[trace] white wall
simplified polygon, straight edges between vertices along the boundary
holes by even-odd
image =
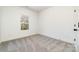
[[[73,27],[74,23],[73,18],[73,9],[75,8],[71,7],[51,7],[43,11],[38,14],[25,8],[21,7],[0,7],[2,10],[0,14],[2,17],[0,21],[1,21],[1,25],[0,30],[1,28],[0,33],[1,31],[1,37],[0,41],[5,41],[18,38],[23,37],[34,34],[39,33],[53,38],[61,40],[68,42],[73,43],[74,34],[73,31]],[[29,25],[30,29],[29,30],[23,31],[20,30],[20,22],[21,18],[20,20],[21,15],[23,15],[23,14],[28,16],[29,18],[29,23],[30,27]]]
[[[1,39],[1,17],[2,11],[0,7],[0,9],[0,41]]]
[[[72,7],[65,7],[61,6],[63,7],[52,7],[47,9],[47,10],[40,12],[39,16],[40,14],[39,19],[40,17],[39,22],[40,24],[39,25],[40,29],[39,27],[40,30],[39,33],[53,38],[61,40],[68,42],[73,43],[74,34],[73,36],[74,32],[73,34],[73,25],[74,25],[73,21],[74,23],[73,18],[73,12],[74,8]]]
[[[1,7],[2,11],[2,15],[1,13],[2,17],[1,22],[2,20],[1,25],[2,25],[1,28],[1,41],[5,41],[18,38],[23,37],[37,33],[37,25],[36,27],[37,23],[37,13],[34,12],[22,7]],[[20,20],[22,19],[20,19],[22,15],[27,15],[29,18],[29,30],[21,31],[20,28]]]

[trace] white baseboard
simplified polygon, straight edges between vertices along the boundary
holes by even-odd
[[[64,40],[60,38],[56,37],[52,37],[54,36],[50,37],[52,36],[48,35],[41,33],[32,33],[32,34],[24,36],[25,37],[26,37],[37,34],[43,35],[48,37],[53,38],[59,40],[70,43],[74,43],[66,40],[67,39]],[[11,40],[15,40],[16,39],[21,38],[23,37],[19,37],[17,38],[5,40],[1,40],[0,43],[3,42]]]
[[[52,37],[49,35],[45,35],[47,34],[40,33],[40,35],[49,36],[47,37],[53,38],[59,40],[66,42],[73,44],[74,42],[67,41],[67,39],[64,39],[64,40],[58,37],[53,37],[52,35]]]
[[[12,40],[15,40],[21,38],[26,37],[37,34],[38,33],[34,33],[24,36],[11,39],[7,39],[7,38],[3,40],[0,41],[0,43]]]

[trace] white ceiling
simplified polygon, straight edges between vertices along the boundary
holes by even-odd
[[[48,8],[50,6],[29,6],[26,8],[28,8],[34,11],[39,12],[43,10]]]

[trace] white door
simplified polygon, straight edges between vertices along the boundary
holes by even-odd
[[[79,51],[79,11],[77,7],[75,10],[74,8],[74,31],[73,29],[74,33],[74,42],[76,50],[77,51]]]

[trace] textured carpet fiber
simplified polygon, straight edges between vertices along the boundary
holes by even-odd
[[[18,39],[5,42],[1,43],[0,46],[0,51],[3,52],[74,52],[75,50],[73,45],[69,43],[58,40],[51,38],[49,38],[49,37],[37,34],[38,35],[34,35],[27,37]]]

